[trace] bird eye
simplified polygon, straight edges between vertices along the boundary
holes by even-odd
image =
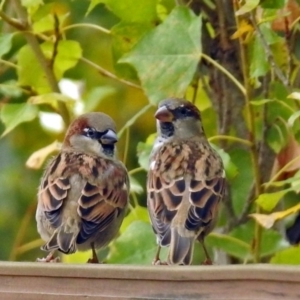
[[[179,112],[180,114],[185,116],[186,115],[188,114],[189,110],[185,107],[179,107]]]
[[[88,127],[86,128],[84,128],[84,135],[91,138],[95,137],[96,131],[94,128]]]

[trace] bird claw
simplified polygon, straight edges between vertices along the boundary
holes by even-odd
[[[211,259],[207,259],[209,258],[205,259],[202,263],[202,265],[213,265],[213,261],[212,263]]]
[[[168,265],[168,263],[167,262],[163,262],[159,259],[155,258],[152,262],[152,265]]]
[[[100,263],[98,259],[96,258],[97,259],[93,258],[89,258],[91,259],[88,259],[87,263],[95,264],[99,264]]]
[[[54,257],[52,253],[51,253],[44,258],[38,258],[37,257],[36,262],[51,263],[59,263],[60,261],[60,257]]]

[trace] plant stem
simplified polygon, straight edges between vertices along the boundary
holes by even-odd
[[[206,60],[213,65],[220,71],[226,75],[239,89],[242,93],[244,95],[246,95],[247,92],[243,85],[227,70],[222,66],[214,60],[207,55],[203,53],[201,53],[201,57]]]
[[[250,152],[252,166],[254,178],[254,200],[261,194],[262,190],[261,183],[261,179],[259,165],[258,153],[256,147],[255,124],[255,119],[253,109],[250,100],[251,87],[248,75],[249,72],[247,60],[247,50],[242,37],[240,36],[239,38],[240,54],[242,70],[244,80],[245,92],[244,94],[245,98],[245,107],[249,132],[249,142],[251,143]],[[259,264],[260,260],[260,252],[262,233],[262,227],[256,221],[255,226],[253,249],[254,262]],[[236,12],[239,8],[239,4],[237,0],[233,0],[233,5]],[[236,19],[236,23],[238,29],[241,26],[239,16],[238,18],[235,13]],[[260,213],[261,211],[260,207],[256,204],[256,213]]]
[[[29,23],[27,22],[28,18],[27,12],[21,4],[19,0],[12,0],[15,8],[20,20],[19,23],[24,24],[23,27],[22,32],[35,55],[36,58],[43,70],[47,79],[48,83],[50,87],[53,92],[60,93],[58,85],[57,80],[54,73],[42,51],[36,36],[32,33],[32,29]],[[59,111],[67,127],[70,123],[70,116],[65,103],[58,101]],[[14,26],[16,29],[21,30],[20,28]],[[13,26],[10,22],[9,24]]]
[[[100,66],[89,60],[83,57],[81,57],[80,60],[85,63],[94,68],[100,73],[105,76],[111,78],[127,85],[138,89],[142,89],[142,87],[126,80],[119,78],[117,76],[110,72]]]
[[[209,142],[211,142],[215,140],[226,140],[240,143],[250,147],[252,147],[252,145],[251,141],[247,140],[232,136],[222,135],[216,135],[209,138],[208,139]]]
[[[110,30],[107,29],[101,26],[87,23],[81,23],[77,24],[74,24],[66,26],[62,28],[61,27],[61,31],[66,31],[71,29],[80,27],[81,28],[89,28],[93,29],[98,30],[104,33],[109,34],[111,33]]]

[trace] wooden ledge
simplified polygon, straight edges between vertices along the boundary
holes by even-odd
[[[0,262],[0,299],[30,299],[34,300],[63,299],[139,299],[300,299],[300,267],[295,266],[253,265],[207,266],[191,266],[187,267],[173,266],[143,266],[121,265],[77,265],[73,264]]]

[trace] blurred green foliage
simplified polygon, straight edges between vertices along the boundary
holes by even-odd
[[[287,1],[244,1],[244,5],[227,5],[234,27],[225,27],[214,20],[223,13],[216,1],[183,1],[181,6],[174,0],[9,0],[2,0],[0,14],[0,110],[0,239],[0,260],[33,260],[44,255],[39,247],[42,243],[36,231],[35,216],[37,186],[43,171],[41,166],[57,148],[71,119],[84,112],[102,111],[112,116],[119,130],[118,154],[129,170],[131,183],[130,209],[122,225],[118,238],[105,249],[99,250],[99,256],[109,263],[151,263],[156,251],[156,243],[147,214],[145,185],[148,160],[155,134],[155,106],[161,100],[170,96],[186,97],[201,109],[203,122],[208,137],[222,157],[225,165],[228,183],[228,190],[216,230],[207,239],[209,252],[225,251],[229,262],[244,263],[250,262],[299,263],[297,248],[289,247],[284,235],[285,222],[279,221],[300,210],[298,203],[299,181],[299,121],[299,48],[295,42],[299,33],[299,24],[294,20],[277,18]],[[63,257],[64,262],[85,262],[91,253],[78,253]],[[194,264],[204,260],[201,247],[196,244]],[[260,150],[269,147],[271,163],[267,164]],[[238,59],[231,58],[232,53],[236,53]],[[280,212],[272,213],[275,207]],[[231,120],[224,126],[224,120]],[[281,24],[289,24],[287,29]]]

